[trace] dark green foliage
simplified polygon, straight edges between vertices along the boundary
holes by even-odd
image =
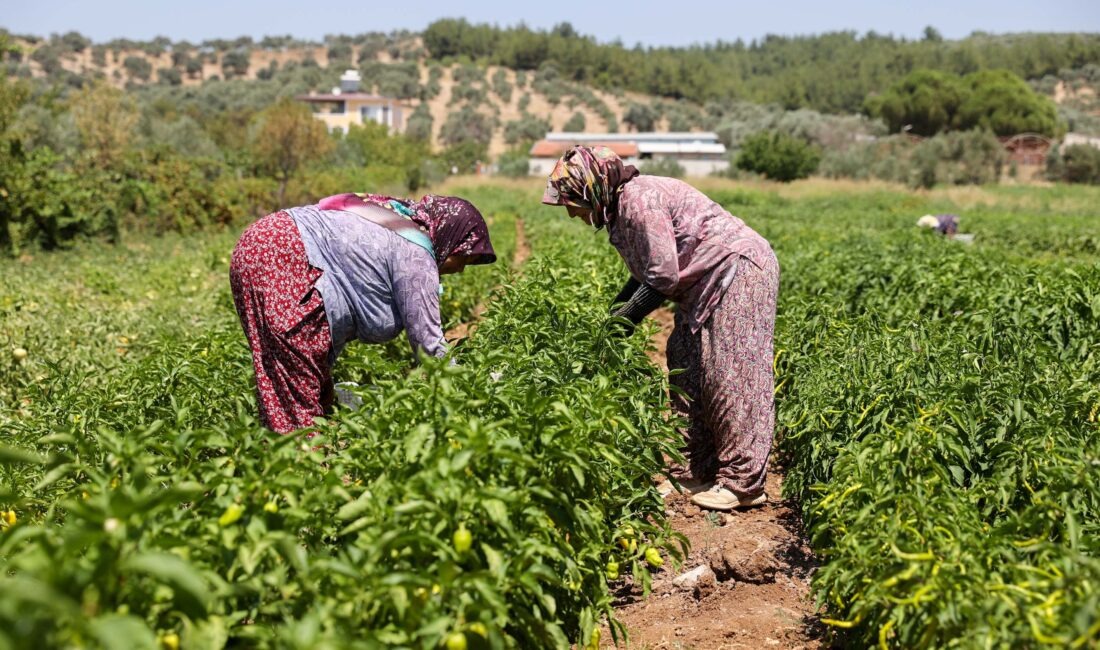
[[[916,195],[891,192],[793,202],[758,193],[719,199],[732,210],[757,210],[761,230],[775,246],[785,275],[776,330],[779,456],[786,461],[785,493],[800,500],[808,534],[825,564],[814,574],[814,588],[837,647],[1090,647],[1098,630],[1097,584],[1100,579],[1100,475],[1094,469],[1100,454],[1100,370],[1094,352],[1100,336],[1100,268],[1095,265],[1097,238],[1087,192],[1075,192],[1081,207],[1052,210],[1034,207],[1071,194],[1064,188],[990,193],[995,205],[963,207]],[[978,234],[973,247],[913,232],[916,215],[937,212],[961,212],[965,231]]]
[[[152,64],[144,57],[131,55],[126,57],[123,62],[123,66],[131,80],[149,81],[153,71]]]
[[[506,69],[498,68],[493,75],[492,80],[492,84],[493,92],[497,94],[503,102],[510,103],[512,95],[512,85],[508,80]]]
[[[1100,185],[1100,148],[1086,144],[1075,144],[1064,147],[1060,152],[1055,146],[1048,158],[1048,167],[1047,171],[1049,179],[1075,183]]]
[[[485,84],[486,69],[475,65],[465,64],[452,68],[452,74],[455,84],[472,84],[472,83]]]
[[[439,137],[441,142],[448,145],[452,145],[470,142],[478,144],[483,147],[487,147],[496,124],[495,118],[481,113],[466,105],[459,110],[450,112],[440,131]]]
[[[182,76],[179,70],[174,68],[162,68],[157,71],[158,82],[163,84],[172,85],[180,85],[182,82]]]
[[[428,71],[428,80],[421,90],[420,98],[423,100],[429,100],[438,96],[441,91],[441,80],[443,73],[442,67],[434,64],[429,66]]]
[[[670,177],[675,178],[682,178],[686,173],[685,168],[674,159],[670,158],[658,158],[645,161],[639,166],[639,171],[644,174]]]
[[[478,170],[478,165],[488,160],[487,145],[478,141],[469,140],[458,142],[448,146],[439,154],[439,159],[447,173],[472,174]]]
[[[432,133],[433,123],[433,119],[427,104],[421,102],[408,117],[405,130],[405,135],[414,140],[426,142],[430,141]]]
[[[1056,109],[1052,100],[1037,94],[1020,78],[1007,70],[985,70],[968,75],[965,80],[969,85],[969,92],[959,109],[959,129],[981,128],[1003,136],[1032,132],[1050,136],[1055,135],[1058,129]]]
[[[932,70],[917,70],[895,84],[886,93],[868,98],[866,107],[869,114],[882,119],[893,133],[904,131],[928,137],[945,130],[956,128],[958,124],[958,111],[968,93],[963,80],[956,75]]]
[[[249,51],[237,49],[222,54],[221,65],[225,78],[242,77],[247,75],[250,63],[250,58]]]
[[[497,174],[507,177],[514,178],[522,178],[530,175],[530,156],[526,148],[519,147],[506,152],[499,157],[496,162],[497,170]]]
[[[51,44],[47,44],[36,48],[32,53],[30,58],[41,66],[44,72],[51,75],[62,70],[59,48]]]
[[[476,108],[486,103],[488,99],[487,94],[483,87],[471,84],[456,84],[452,86],[451,96],[447,105],[464,104]]]
[[[511,145],[529,145],[538,140],[542,139],[552,126],[545,120],[525,113],[518,119],[507,122],[504,126],[504,140]]]
[[[632,127],[633,130],[641,132],[646,131],[653,131],[656,123],[660,116],[657,110],[648,104],[643,104],[634,102],[628,105],[622,119],[624,123]]]
[[[363,89],[368,92],[373,91],[380,95],[402,99],[414,98],[420,96],[419,69],[416,63],[383,63],[375,61],[371,61],[360,65],[360,72]]]
[[[1036,93],[1022,80],[1007,70],[985,70],[962,77],[932,70],[917,70],[893,86],[884,94],[869,98],[865,107],[870,115],[882,118],[893,132],[907,131],[927,137],[949,130],[985,129],[1004,136],[1027,132],[1054,135],[1058,128],[1056,110],[1051,100]]]
[[[903,136],[892,136],[854,144],[843,149],[827,150],[823,157],[819,171],[823,176],[863,179],[874,178],[906,184],[912,187],[931,187],[938,184],[991,184],[999,180],[1005,161],[1005,153],[998,139],[987,132],[981,131],[944,133],[918,143]]]
[[[1100,34],[1016,34],[999,38],[979,33],[959,41],[943,41],[934,37],[913,41],[873,33],[836,32],[813,36],[789,37],[771,35],[750,43],[739,41],[680,48],[628,48],[621,43],[601,44],[572,30],[535,31],[523,26],[504,28],[471,24],[461,19],[443,19],[430,24],[423,35],[430,57],[441,60],[463,56],[517,69],[535,70],[552,61],[563,78],[608,89],[619,87],[643,93],[703,102],[737,98],[762,103],[778,103],[788,108],[810,108],[826,112],[858,112],[868,94],[882,92],[902,75],[924,68],[960,75],[986,69],[1004,68],[1023,78],[1035,78],[1100,61]]]
[[[328,46],[328,65],[333,66],[342,66],[347,67],[351,65],[352,47],[350,43],[344,42],[338,42]]]
[[[984,184],[995,183],[999,180],[1005,160],[1005,152],[998,139],[986,131],[944,133],[922,142],[914,149],[909,181],[910,186],[929,188],[937,184]]]
[[[564,125],[562,128],[563,131],[572,132],[583,132],[586,127],[586,120],[584,114],[578,111],[574,113]]]
[[[64,317],[48,329],[65,344],[23,340],[35,353],[31,369],[55,354],[62,366],[43,366],[51,386],[23,383],[24,367],[1,367],[0,400],[26,396],[33,407],[0,446],[4,512],[18,511],[18,522],[0,524],[0,630],[16,646],[62,646],[70,639],[104,639],[119,647],[172,646],[166,633],[223,646],[275,646],[287,638],[308,647],[440,647],[448,633],[463,633],[473,647],[583,647],[606,616],[621,641],[604,564],[614,559],[644,592],[650,585],[643,549],[651,545],[681,558],[650,478],[662,470],[664,454],[676,457],[674,423],[666,420],[664,377],[645,357],[645,337],[609,343],[596,323],[605,317],[591,296],[608,290],[599,280],[620,268],[617,258],[582,229],[543,214],[528,232],[546,253],[538,268],[519,278],[508,274],[519,198],[487,196],[475,190],[468,194],[486,212],[502,261],[449,280],[443,307],[469,313],[494,285],[509,284],[476,332],[450,360],[424,360],[416,369],[396,346],[350,346],[337,365],[339,377],[367,384],[361,409],[339,409],[317,437],[273,436],[255,423],[248,359],[224,281],[232,239],[178,240],[177,250],[152,242],[160,256],[138,251],[139,264],[108,251],[74,261],[81,270],[52,285],[58,295],[76,285],[112,319],[78,313],[96,340],[73,354]],[[166,298],[120,309],[130,295]],[[461,548],[453,541],[457,530],[468,530],[473,544]],[[16,283],[4,272],[0,284],[4,297]],[[56,319],[55,301],[41,295],[45,310]],[[636,551],[622,551],[618,539],[638,541]],[[561,331],[580,332],[563,345]]]
[[[342,162],[347,165],[359,167],[388,167],[397,170],[401,176],[407,191],[416,191],[420,185],[420,168],[429,153],[426,141],[399,134],[391,134],[386,126],[370,122],[359,125],[352,125],[339,144]]]
[[[817,148],[803,140],[780,132],[773,131],[759,133],[748,138],[743,143],[736,159],[736,168],[761,174],[772,180],[786,182],[807,177],[816,170],[821,158],[821,153]]]
[[[91,40],[75,31],[71,31],[64,34],[57,40],[65,52],[81,53],[92,44]]]

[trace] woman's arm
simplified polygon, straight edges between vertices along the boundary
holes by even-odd
[[[662,210],[650,209],[636,212],[628,211],[623,214],[620,226],[623,243],[620,250],[629,268],[642,278],[643,282],[661,294],[668,296],[674,295],[680,279],[679,261],[675,236],[670,216]]]
[[[441,357],[447,352],[441,325],[439,302],[439,277],[435,262],[426,251],[415,249],[393,270],[391,278],[395,303],[403,322],[407,336],[414,351],[421,350],[430,356]]]
[[[642,320],[666,301],[666,297],[658,292],[647,284],[638,284],[634,292],[627,301],[612,311],[611,316],[624,318],[628,320],[636,327]],[[626,328],[626,333],[631,334],[634,328]]]

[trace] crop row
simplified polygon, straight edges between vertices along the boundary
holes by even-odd
[[[998,231],[980,232],[974,247],[883,225],[892,219],[886,209],[881,217],[847,218],[848,228],[829,228],[797,215],[766,222],[769,233],[778,246],[784,274],[777,332],[779,450],[788,470],[786,492],[800,500],[811,539],[824,564],[814,579],[816,592],[843,644],[891,647],[1091,647],[1100,639],[1100,266],[1075,246],[1052,250],[1043,239],[1046,225],[1020,216],[988,215],[986,223],[1010,224],[1011,242],[1041,241],[1034,258],[1006,243]],[[1088,244],[1096,236],[1083,228],[1065,241]]]
[[[521,277],[502,269],[477,281],[501,284],[482,325],[455,353],[456,364],[426,358],[410,372],[395,346],[350,346],[339,367],[342,378],[359,381],[364,404],[356,411],[341,409],[310,438],[272,436],[255,422],[248,353],[235,321],[216,310],[197,333],[166,335],[104,377],[87,376],[96,359],[48,369],[50,381],[18,388],[34,409],[12,420],[12,435],[0,449],[0,509],[6,514],[0,534],[0,647],[80,645],[134,648],[176,644],[197,648],[239,644],[298,647],[538,647],[593,643],[600,619],[611,614],[610,566],[646,586],[650,547],[678,554],[651,482],[675,440],[664,406],[665,379],[645,359],[643,339],[606,341],[598,326],[602,308],[590,296],[612,290],[606,279],[617,264],[581,232],[556,221],[534,219],[529,230],[541,253]],[[512,255],[503,228],[515,228],[506,215],[495,225],[494,240],[504,261]],[[485,294],[458,281],[447,285],[467,305]],[[224,291],[215,301],[229,309]]]

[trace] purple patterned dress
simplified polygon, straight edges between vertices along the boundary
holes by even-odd
[[[672,408],[690,423],[684,430],[686,466],[673,468],[673,474],[681,479],[714,480],[739,496],[747,499],[762,494],[774,430],[773,334],[779,282],[779,264],[766,240],[693,187],[676,179],[642,175],[624,184],[616,217],[607,224],[611,243],[618,249],[634,279],[647,283],[679,304],[667,350],[668,367],[684,371],[671,377],[669,382],[685,391],[689,399],[674,393]]]

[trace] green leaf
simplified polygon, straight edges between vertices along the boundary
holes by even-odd
[[[156,635],[143,620],[135,616],[127,615],[111,614],[91,621],[89,628],[93,635],[106,650],[158,650]]]
[[[29,450],[5,445],[0,445],[0,465],[7,465],[30,464],[41,465],[47,462],[46,458]]]
[[[200,573],[186,561],[173,554],[156,552],[148,552],[129,557],[122,563],[122,569],[145,574],[172,588],[175,595],[175,601],[180,610],[194,618],[200,618],[206,616],[210,595],[210,587]]]

